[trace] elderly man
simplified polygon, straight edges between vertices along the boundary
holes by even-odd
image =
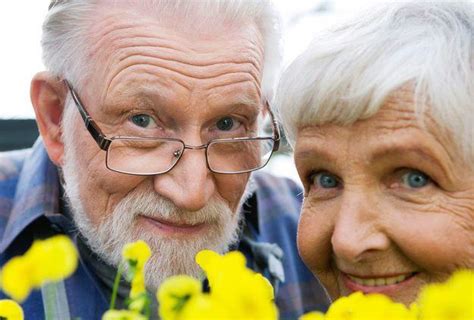
[[[0,263],[24,252],[34,239],[64,232],[76,241],[81,257],[81,266],[57,294],[67,300],[70,316],[85,319],[97,319],[107,308],[113,279],[123,244],[142,238],[151,246],[153,255],[147,267],[147,285],[152,293],[167,276],[184,273],[201,276],[193,257],[199,250],[207,248],[222,252],[235,248],[245,253],[252,268],[262,272],[275,284],[286,278],[279,288],[277,300],[282,318],[294,318],[308,310],[325,308],[325,295],[299,260],[294,243],[300,191],[291,182],[261,174],[250,177],[251,172],[262,167],[279,144],[278,129],[273,121],[273,134],[263,134],[260,128],[264,118],[271,115],[266,102],[270,96],[275,65],[278,61],[276,17],[267,1],[108,1],[54,1],[46,18],[42,43],[47,72],[38,73],[32,80],[31,96],[41,137],[32,150],[3,154],[0,159]],[[41,318],[43,313],[42,295],[37,291],[22,305],[29,319]],[[120,287],[121,297],[127,296],[127,286]]]

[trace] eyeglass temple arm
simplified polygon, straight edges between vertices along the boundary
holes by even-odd
[[[273,140],[274,138],[273,152],[279,151],[278,150],[280,146],[281,137],[280,130],[278,123],[272,111],[268,101],[266,101],[266,107],[270,115],[272,123],[274,135]]]
[[[64,81],[68,87],[72,97],[81,116],[84,122],[86,128],[98,145],[102,150],[107,151],[108,148],[112,140],[106,138],[106,137],[102,132],[95,122],[91,117],[83,105],[75,91],[70,83],[66,79]]]

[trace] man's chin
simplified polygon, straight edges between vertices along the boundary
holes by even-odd
[[[238,226],[233,227],[232,234],[223,232],[221,227],[211,224],[207,224],[199,230],[192,231],[174,230],[165,230],[160,226],[151,225],[146,221],[141,221],[138,219],[132,229],[132,241],[143,240],[148,243],[152,252],[152,256],[146,266],[146,281],[148,289],[152,292],[156,291],[164,280],[171,276],[184,274],[199,279],[204,279],[203,272],[195,261],[195,257],[198,252],[205,249],[209,249],[222,254],[228,250],[229,246],[236,242],[238,231]]]
[[[196,264],[194,259],[195,253],[191,252],[178,254],[179,248],[175,248],[175,250],[168,249],[169,253],[175,254],[174,258],[168,258],[170,257],[155,252],[155,248],[152,248],[153,255],[147,263],[146,266],[145,273],[147,288],[154,294],[161,284],[168,278],[172,276],[184,274],[199,279],[203,279],[203,273],[199,266]]]

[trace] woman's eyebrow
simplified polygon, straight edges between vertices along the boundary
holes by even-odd
[[[332,153],[328,150],[319,146],[314,145],[310,146],[305,146],[301,148],[295,152],[295,156],[297,156],[299,160],[308,161],[314,161],[332,163],[336,163],[339,158],[336,153]]]
[[[390,145],[392,144],[387,144],[376,149],[372,154],[369,160],[371,164],[372,163],[380,160],[386,158],[396,158],[401,159],[405,156],[414,156],[418,158],[428,162],[433,165],[437,167],[445,176],[450,177],[449,164],[450,159],[447,155],[443,155],[442,151],[437,151],[425,146],[412,146],[400,144]]]

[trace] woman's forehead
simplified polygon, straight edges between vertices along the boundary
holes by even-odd
[[[408,91],[396,92],[388,98],[376,114],[366,119],[359,120],[351,124],[345,125],[334,124],[310,125],[302,127],[298,130],[296,149],[296,154],[310,154],[314,152],[320,154],[326,154],[328,159],[337,159],[337,154],[341,152],[350,153],[355,157],[361,155],[368,159],[376,158],[381,155],[406,152],[411,153],[418,150],[421,155],[430,155],[442,162],[454,158],[462,158],[460,152],[448,131],[438,124],[429,113],[429,108],[421,115],[415,110],[413,97]]]

